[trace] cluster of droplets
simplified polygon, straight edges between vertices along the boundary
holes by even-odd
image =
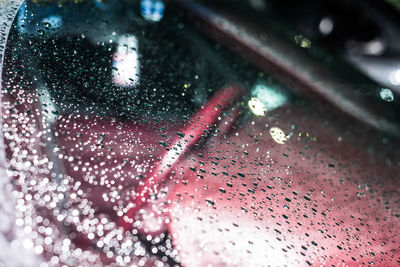
[[[117,203],[126,202],[126,199],[120,199],[119,192],[126,188],[121,185],[114,186],[115,181],[122,181],[132,174],[125,172],[119,162],[110,170],[102,168],[97,169],[97,164],[101,167],[102,162],[98,162],[93,156],[85,162],[65,153],[61,146],[52,146],[57,135],[52,135],[51,125],[45,120],[47,113],[40,105],[36,95],[26,92],[18,86],[5,93],[3,100],[3,129],[8,152],[7,173],[13,183],[12,196],[15,201],[15,226],[19,235],[15,242],[43,258],[49,265],[87,265],[94,266],[108,264],[121,266],[135,264],[142,266],[151,262],[157,266],[166,266],[172,257],[176,262],[179,258],[167,236],[163,233],[155,237],[149,235],[144,239],[136,230],[126,232],[111,219],[109,214],[96,212],[93,202],[88,199],[82,183],[105,186],[108,190],[102,196],[104,201],[116,204],[112,207],[116,212],[121,208]],[[88,140],[88,148],[97,153],[103,153],[104,146],[111,145],[104,141],[104,135],[92,135]],[[128,156],[135,153],[127,149],[119,153],[126,156],[125,164],[138,166],[137,170],[148,168],[149,162],[137,165],[135,159]],[[76,179],[62,171],[63,167],[62,163],[71,164],[76,173],[79,169],[84,175],[83,180]],[[116,152],[107,151],[106,161],[112,161]],[[74,146],[78,152],[85,144]],[[93,146],[92,138],[100,139]],[[111,173],[115,176],[109,180],[107,175]]]

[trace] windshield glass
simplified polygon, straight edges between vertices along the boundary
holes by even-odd
[[[355,76],[345,64],[338,72],[343,80],[334,79],[333,69],[338,67],[336,58],[313,46],[310,40],[300,34],[279,39],[273,33],[259,34],[256,26],[247,28],[236,17],[235,12],[225,16],[215,8],[215,14],[198,3],[154,0],[88,1],[27,1],[22,4],[13,22],[7,43],[2,76],[2,127],[4,135],[7,174],[11,180],[9,189],[15,201],[15,227],[19,232],[13,244],[36,256],[46,266],[261,266],[338,264],[395,264],[399,262],[399,185],[400,158],[396,126],[369,111],[375,109],[391,118],[396,116],[393,107],[397,103],[392,91],[375,85],[363,76]],[[314,55],[323,63],[319,65],[308,59]]]

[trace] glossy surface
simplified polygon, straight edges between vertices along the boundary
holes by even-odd
[[[396,266],[400,264],[400,181],[397,176],[400,170],[399,140],[359,122],[313,98],[306,100],[283,86],[271,77],[197,32],[197,21],[183,19],[180,7],[168,5],[161,9],[159,0],[135,2],[115,1],[57,5],[29,2],[19,10],[8,42],[2,81],[2,126],[6,146],[7,172],[12,181],[8,187],[15,202],[15,225],[20,234],[11,241],[37,256],[44,266],[72,265],[93,266],[204,266],[208,264],[215,266],[298,266],[317,265],[352,266],[373,265]],[[76,15],[79,9],[88,19],[82,22]]]
[[[215,141],[208,145],[203,159],[195,155],[187,161],[197,168],[187,179],[187,183],[177,186],[170,198],[172,202],[170,231],[173,235],[174,243],[180,249],[184,266],[203,266],[214,263],[219,266],[244,265],[262,266],[266,263],[272,266],[336,265],[355,266],[372,264],[394,266],[399,263],[399,193],[398,166],[389,167],[384,158],[365,149],[374,144],[361,142],[336,124],[324,123],[325,116],[313,113],[313,109],[289,107],[270,113],[268,119],[255,119],[254,123],[245,124],[235,135]],[[275,141],[271,130],[273,126],[293,134],[283,145]]]

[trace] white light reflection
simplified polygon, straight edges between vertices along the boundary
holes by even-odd
[[[396,85],[400,85],[400,69],[396,69],[398,70],[392,71],[389,75],[389,80],[391,84]]]
[[[366,43],[363,48],[365,54],[370,55],[380,55],[384,52],[385,48],[385,46],[382,40],[376,39],[377,40],[373,40]]]
[[[281,89],[263,84],[264,83],[260,83],[255,85],[252,89],[252,98],[249,100],[248,105],[252,113],[258,116],[262,116],[266,114],[267,111],[270,111],[282,106],[288,102],[287,96]]]
[[[272,127],[269,132],[272,138],[276,143],[281,144],[285,144],[288,140],[290,137],[290,135],[286,135],[283,131],[283,130],[278,127]]]
[[[138,53],[138,41],[135,35],[121,35],[117,40],[117,48],[114,54],[113,59],[113,64],[112,77],[114,84],[119,86],[128,88],[133,87],[137,84],[139,80],[140,70],[139,71],[140,65]]]
[[[394,100],[394,96],[392,91],[391,90],[386,88],[382,88],[380,91],[380,95],[381,99],[385,101],[390,102]]]
[[[248,105],[250,109],[251,112],[257,116],[263,116],[266,114],[267,110],[267,109],[263,103],[257,98],[251,98],[248,103]]]
[[[328,35],[332,33],[334,27],[334,23],[332,18],[328,16],[327,17],[323,17],[321,21],[320,22],[319,27],[320,33],[324,35]]]

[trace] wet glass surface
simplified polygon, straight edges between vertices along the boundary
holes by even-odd
[[[220,44],[204,36],[177,5],[156,0],[130,1],[64,1],[54,4],[43,1],[28,1],[20,8],[12,26],[5,56],[2,78],[2,123],[7,161],[6,171],[11,180],[10,190],[15,201],[15,226],[19,234],[12,242],[38,256],[43,266],[181,266],[235,266],[380,265],[395,266],[400,263],[399,237],[400,214],[399,141],[394,137],[370,128],[321,102],[306,98]],[[390,92],[382,90],[381,97],[390,100]],[[293,44],[307,44],[306,40],[297,38]]]

